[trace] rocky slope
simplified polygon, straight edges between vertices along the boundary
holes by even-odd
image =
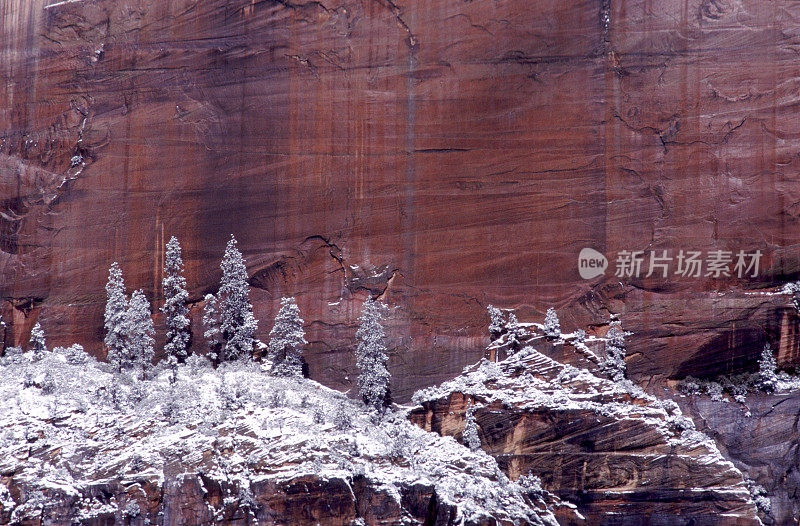
[[[575,504],[590,524],[761,524],[754,501],[741,472],[721,454],[714,442],[698,431],[674,401],[659,401],[627,381],[615,383],[578,368],[557,362],[528,346],[500,363],[486,361],[465,370],[461,376],[436,388],[425,389],[414,396],[419,404],[408,417],[424,429],[463,440],[467,407],[473,406],[482,448],[495,458],[512,480],[530,473],[540,477],[544,488]]]
[[[29,525],[173,524],[194,525],[220,524],[353,525],[375,524],[498,525],[523,524],[557,526],[556,517],[579,519],[574,509],[540,488],[534,479],[521,484],[509,480],[489,455],[464,448],[453,440],[426,432],[391,413],[382,420],[366,413],[362,405],[312,381],[277,378],[262,372],[257,364],[226,365],[216,371],[200,358],[180,367],[174,380],[169,370],[158,370],[146,381],[139,380],[139,372],[117,374],[75,349],[59,349],[34,362],[30,353],[0,359],[0,524]]]
[[[353,366],[346,350],[361,300],[381,294],[399,307],[391,337],[404,354],[393,359],[396,395],[404,400],[416,389],[452,377],[485,346],[485,304],[518,307],[527,318],[554,304],[574,326],[603,322],[608,311],[619,312],[643,336],[629,363],[633,375],[711,374],[752,358],[768,327],[781,327],[781,304],[740,291],[781,282],[798,274],[798,171],[796,25],[800,7],[795,1],[494,0],[418,2],[406,0],[132,0],[0,0],[0,289],[11,342],[23,343],[37,318],[56,344],[78,341],[99,356],[104,270],[118,259],[132,288],[143,287],[156,302],[165,240],[175,233],[184,245],[193,301],[215,287],[223,245],[233,232],[246,253],[262,333],[267,331],[281,294],[296,294],[313,340],[311,373],[329,385],[348,388]],[[621,250],[764,250],[760,278],[616,278],[578,279],[575,259],[583,246],[593,246],[613,260]]]
[[[728,458],[757,485],[763,488],[763,497],[767,499],[764,504],[768,511],[765,522],[780,525],[796,524],[800,515],[800,473],[799,440],[797,433],[798,416],[800,412],[800,386],[795,386],[794,390],[772,394],[749,394],[742,405],[727,398],[719,400],[703,395],[676,398],[686,414],[693,417],[698,427],[715,440],[723,454]]]

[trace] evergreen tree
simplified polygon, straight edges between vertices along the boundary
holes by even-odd
[[[272,369],[275,374],[297,377],[303,377],[302,348],[307,342],[304,337],[303,321],[300,317],[298,305],[293,297],[284,297],[281,301],[281,306],[270,334],[270,338],[268,346],[268,356],[272,363]]]
[[[180,245],[176,237],[172,236],[166,246],[163,283],[164,304],[161,310],[165,315],[166,339],[164,350],[167,356],[172,356],[180,363],[184,363],[188,355],[188,349],[191,339],[191,332],[189,314],[189,310],[186,303],[189,295],[186,289],[186,281],[183,275],[183,264]]]
[[[32,351],[33,360],[36,361],[40,360],[44,357],[43,354],[47,350],[44,332],[39,323],[37,321],[32,329],[29,342],[29,351]]]
[[[356,350],[356,365],[359,371],[358,382],[359,392],[364,402],[374,409],[381,410],[388,400],[390,375],[386,366],[388,359],[387,350],[384,342],[385,334],[382,324],[386,305],[374,300],[368,300],[364,305],[359,319],[360,325],[356,335],[358,342]]]
[[[209,357],[216,366],[221,362],[222,354],[221,356],[223,342],[222,337],[219,303],[215,295],[211,294],[207,294],[204,299],[203,318],[203,324],[205,328],[204,336],[208,342],[210,350]]]
[[[511,350],[515,352],[519,350],[523,347],[523,340],[528,337],[528,333],[523,326],[520,325],[516,316],[513,312],[509,312],[505,326],[506,332],[506,338]]]
[[[777,363],[769,344],[765,344],[759,363],[759,370],[756,376],[756,387],[761,390],[768,393],[774,392],[777,386],[778,377],[776,373],[777,369]]]
[[[505,322],[502,311],[499,308],[489,305],[487,311],[490,319],[489,332],[492,340],[499,338],[505,327]]]
[[[144,381],[146,371],[151,364],[154,352],[154,325],[151,315],[150,304],[142,290],[137,290],[132,294],[128,310],[126,335],[128,343],[127,361],[130,365],[142,368],[142,378]]]
[[[462,437],[464,444],[474,451],[480,448],[481,442],[478,431],[477,423],[474,415],[476,407],[470,403],[465,414],[465,424]]]
[[[221,267],[223,273],[217,298],[220,304],[221,320],[220,328],[223,342],[222,357],[220,361],[228,361],[251,356],[255,342],[254,335],[257,329],[257,321],[253,314],[253,308],[249,298],[249,290],[248,277],[243,257],[237,246],[236,239],[232,236],[226,248]]]
[[[560,322],[554,309],[549,307],[546,314],[543,327],[543,332],[547,338],[555,339],[560,337],[561,333]]]
[[[123,363],[127,345],[126,334],[126,319],[128,308],[128,300],[126,295],[122,272],[118,264],[114,261],[109,270],[109,277],[106,286],[107,298],[104,325],[106,332],[104,341],[107,351],[107,361],[120,370]]]

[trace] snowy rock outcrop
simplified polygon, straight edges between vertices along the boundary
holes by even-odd
[[[721,454],[712,440],[696,430],[691,420],[683,416],[676,402],[655,400],[629,381],[613,382],[581,369],[557,362],[528,346],[500,363],[484,360],[442,386],[417,392],[414,399],[418,406],[411,410],[408,418],[422,428],[462,440],[467,408],[473,403],[482,448],[494,457],[512,480],[538,475],[544,488],[576,506],[590,524],[761,524],[757,511],[741,472]]]
[[[176,379],[168,368],[157,370],[146,380],[117,373],[75,349],[59,349],[34,362],[28,354],[12,354],[0,360],[0,524],[181,524],[185,525],[228,524],[499,524],[557,525],[553,510],[561,504],[534,481],[521,484],[510,481],[490,455],[463,447],[451,438],[429,433],[392,413],[379,420],[359,403],[309,380],[272,377],[255,364],[226,364],[215,370],[202,358],[192,357],[177,369]]]

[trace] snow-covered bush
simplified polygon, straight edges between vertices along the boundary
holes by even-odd
[[[716,381],[696,378],[689,376],[678,383],[677,387],[678,391],[686,395],[699,395],[703,394],[709,396],[712,400],[719,401],[724,400],[723,394],[724,390],[723,385]]]
[[[764,514],[769,514],[771,511],[771,501],[768,495],[768,493],[763,486],[757,484],[752,480],[746,477],[745,482],[757,509]]]
[[[517,351],[523,347],[525,338],[530,336],[528,330],[520,324],[516,316],[513,312],[508,312],[506,316],[501,310],[489,304],[487,311],[490,318],[489,332],[492,340],[497,340],[500,345],[508,345],[511,351]]]
[[[696,395],[705,394],[718,401],[724,401],[724,393],[729,394],[736,402],[745,404],[748,392],[754,392],[772,393],[779,391],[796,390],[800,389],[800,380],[796,377],[783,372],[778,373],[776,360],[769,343],[763,348],[759,363],[759,370],[755,372],[718,376],[712,379],[699,379],[689,376],[677,383],[677,389],[685,395]]]
[[[166,339],[164,347],[165,354],[174,357],[178,363],[184,363],[188,355],[188,349],[191,338],[189,311],[187,304],[189,294],[186,288],[186,280],[183,274],[184,269],[181,254],[181,248],[177,238],[172,236],[166,246],[162,285],[164,297],[164,304],[161,309],[164,315],[164,321],[166,328]]]
[[[44,332],[39,323],[37,321],[32,329],[29,342],[29,350],[32,354],[32,359],[36,361],[41,360],[44,356],[44,354],[47,350]]]
[[[581,374],[581,370],[569,364],[565,364],[564,368],[558,374],[554,380],[559,383],[571,382]]]
[[[118,369],[122,367],[127,344],[127,327],[126,318],[128,310],[128,301],[125,291],[123,275],[118,263],[114,261],[109,270],[109,277],[106,286],[107,300],[105,308],[104,323],[106,334],[104,340],[107,351],[107,361]]]
[[[542,486],[541,478],[531,473],[524,474],[517,480],[517,484],[531,497],[540,499],[544,497],[546,493]]]
[[[730,394],[737,403],[744,403],[748,389],[748,384],[751,380],[751,375],[747,374],[739,374],[741,375],[724,376],[718,377],[718,382],[722,388],[722,391]]]
[[[282,407],[286,402],[286,398],[284,392],[281,390],[276,390],[271,393],[269,400],[269,407],[275,408]]]
[[[344,403],[340,403],[336,405],[335,411],[333,417],[333,422],[336,429],[341,430],[345,430],[349,429],[352,425],[353,419],[349,409]]]
[[[379,301],[369,300],[364,303],[359,321],[360,324],[356,336],[358,342],[356,350],[356,365],[359,371],[358,382],[360,396],[366,405],[377,410],[381,410],[388,400],[390,375],[386,365],[388,358],[385,342],[385,333],[382,323],[387,307]]]
[[[7,347],[5,353],[5,358],[12,359],[16,356],[20,355],[24,352],[22,348],[18,346],[10,346],[12,347]]]
[[[546,337],[550,339],[558,339],[561,335],[561,331],[560,322],[554,308],[548,308],[543,325],[543,331]]]
[[[79,365],[87,362],[90,358],[81,345],[77,344],[74,344],[68,347],[57,347],[52,350],[56,353],[63,354],[65,357],[68,364]]]
[[[56,390],[57,386],[56,379],[50,371],[46,371],[43,376],[38,386],[42,391],[43,394],[53,394]]]
[[[283,297],[281,301],[281,306],[270,334],[270,339],[268,345],[268,358],[272,364],[272,373],[282,376],[303,377],[302,347],[308,344],[304,336],[303,321],[300,317],[299,310],[294,297]]]
[[[392,445],[390,456],[396,459],[406,459],[411,453],[411,442],[409,434],[403,430],[395,435]]]
[[[611,379],[616,381],[620,381],[624,379],[626,375],[626,366],[625,359],[626,355],[625,338],[626,333],[622,329],[620,320],[612,320],[608,331],[606,335],[605,356],[602,365],[603,372]]]
[[[800,314],[800,282],[793,282],[785,284],[781,292],[787,294],[792,294],[792,299],[793,305],[796,311]]]

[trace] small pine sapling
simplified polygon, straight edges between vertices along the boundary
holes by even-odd
[[[223,342],[222,337],[219,304],[217,297],[212,294],[207,294],[204,299],[203,316],[202,322],[205,328],[204,336],[209,346],[209,350],[208,357],[216,367],[221,362]]]
[[[281,301],[281,306],[270,334],[270,339],[268,345],[268,357],[272,364],[272,372],[277,375],[301,378],[303,375],[302,347],[308,344],[304,337],[303,321],[300,317],[299,309],[293,297],[283,297]]]
[[[777,363],[769,344],[766,344],[762,352],[759,362],[759,370],[757,374],[755,384],[758,389],[765,392],[770,393],[774,392],[777,387],[778,378],[776,373],[777,369]]]
[[[561,335],[561,329],[559,320],[555,310],[552,308],[548,308],[543,325],[543,331],[545,336],[549,339],[558,339]]]
[[[44,354],[47,350],[44,332],[39,323],[37,321],[32,329],[29,342],[29,351],[32,352],[32,358],[35,362],[41,360],[44,356]]]

